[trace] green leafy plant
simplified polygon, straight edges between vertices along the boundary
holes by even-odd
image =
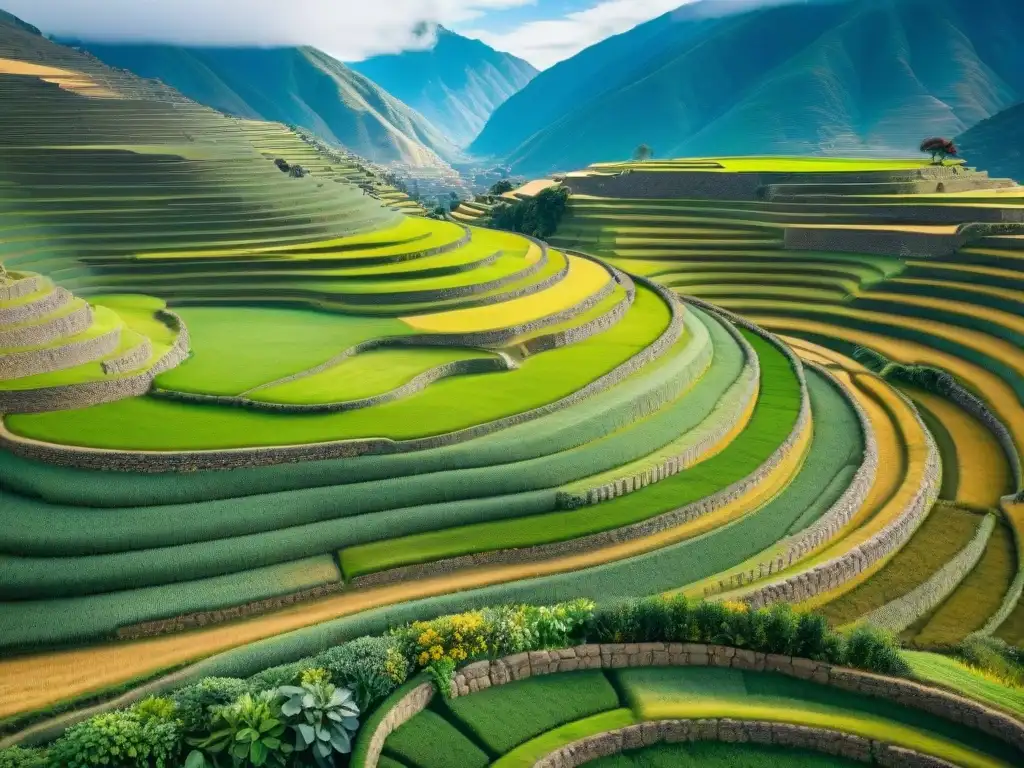
[[[851,666],[889,675],[905,676],[910,674],[910,666],[900,654],[898,641],[892,634],[880,628],[865,624],[856,626],[847,637],[845,652],[845,662]]]
[[[352,749],[352,736],[359,726],[358,716],[360,711],[350,690],[337,687],[321,676],[313,676],[300,686],[283,686],[277,692],[286,699],[281,706],[281,712],[295,732],[295,752],[310,751],[319,768],[331,768],[333,754],[348,754]]]
[[[399,685],[404,682],[408,674],[409,665],[406,657],[398,646],[398,638],[390,635],[382,637],[363,637],[329,649],[315,656],[310,662],[316,666],[324,668],[335,683],[350,688],[360,709],[366,711],[389,695]]]
[[[195,751],[189,755],[185,768],[200,768],[204,765],[219,766],[221,758],[227,757],[235,768],[261,768],[266,765],[275,768],[284,768],[287,757],[294,751],[291,745],[283,741],[287,726],[283,719],[276,691],[265,691],[258,695],[244,694],[234,703],[213,710],[214,718],[211,732],[206,737],[189,739],[189,743],[198,748],[199,756]]]
[[[38,748],[25,748],[18,746],[13,746],[0,751],[0,768],[45,768],[49,765],[46,751]]]
[[[239,678],[209,677],[173,692],[171,698],[177,706],[176,714],[186,733],[197,733],[209,731],[211,708],[223,706],[231,703],[250,690],[248,682]]]
[[[53,745],[49,754],[49,763],[64,768],[90,768],[94,766],[107,766],[111,768],[169,768],[175,764],[181,748],[181,729],[177,721],[163,719],[131,709],[115,711],[98,715],[71,727]]]
[[[450,699],[452,695],[452,685],[456,664],[451,658],[444,657],[434,661],[425,669],[430,675],[438,690],[445,699]]]

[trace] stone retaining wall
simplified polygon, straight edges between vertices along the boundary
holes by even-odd
[[[744,597],[744,601],[754,607],[761,607],[779,601],[800,602],[839,587],[880,561],[898,551],[910,538],[936,501],[941,483],[941,461],[935,441],[915,409],[913,413],[924,435],[928,452],[921,485],[905,509],[871,538],[841,555],[804,571],[759,588]]]
[[[960,234],[942,234],[923,232],[888,230],[863,230],[854,229],[794,227],[785,228],[784,247],[788,250],[800,250],[863,253],[908,258],[935,258],[953,255],[965,242]]]
[[[132,472],[185,472],[206,469],[228,469],[276,464],[297,461],[342,458],[375,453],[409,452],[455,444],[540,417],[572,405],[617,384],[660,357],[678,341],[683,331],[683,306],[673,292],[645,278],[637,277],[636,281],[658,294],[671,307],[671,321],[663,333],[650,345],[615,368],[574,393],[547,405],[490,422],[454,432],[407,441],[395,441],[382,438],[340,441],[306,445],[199,451],[144,452],[85,448],[47,443],[18,436],[0,428],[0,447],[24,457],[61,466]]]
[[[563,183],[572,193],[614,198],[651,199],[680,199],[755,200],[762,199],[762,187],[788,183],[807,184],[825,184],[839,181],[852,184],[912,182],[975,179],[982,184],[992,184],[985,174],[964,171],[948,166],[897,171],[827,172],[808,173],[792,172],[727,172],[687,171],[667,172],[636,170],[614,173],[598,173],[580,176],[567,176]]]
[[[0,326],[11,325],[30,322],[37,320],[42,320],[68,303],[72,298],[72,294],[65,289],[58,287],[39,299],[11,307],[0,308]]]
[[[416,687],[402,698],[387,714],[374,731],[370,738],[365,760],[360,768],[376,768],[386,740],[399,726],[407,722],[426,708],[434,697],[436,690],[433,682],[427,682]]]
[[[634,471],[595,486],[572,488],[557,492],[557,505],[568,509],[594,504],[630,493],[674,475],[691,466],[721,442],[738,425],[740,420],[754,405],[759,390],[760,363],[752,348],[730,323],[724,326],[744,352],[745,362],[739,377],[728,389],[709,415],[692,430],[660,451],[673,454],[649,465],[639,473]],[[687,371],[690,385],[706,372],[712,361],[714,350],[713,345],[707,344],[700,362]]]
[[[934,756],[927,755],[879,741],[834,730],[761,720],[739,720],[728,718],[680,719],[648,721],[583,738],[555,750],[534,763],[532,768],[575,768],[600,758],[662,743],[668,744],[707,741],[781,746],[812,751],[860,762],[896,768],[956,768],[955,764]]]
[[[748,327],[763,335],[786,353],[800,382],[801,404],[799,415],[789,436],[756,471],[716,493],[692,503],[634,524],[568,540],[529,547],[482,552],[431,562],[406,566],[357,577],[350,582],[357,586],[379,585],[449,573],[459,569],[489,565],[532,562],[585,552],[622,542],[642,538],[680,525],[708,514],[744,495],[761,483],[789,456],[799,442],[809,431],[811,418],[808,395],[802,367],[790,350],[775,337],[747,322]]]
[[[38,275],[29,275],[22,277],[16,277],[12,280],[9,272],[7,281],[0,280],[0,301],[11,301],[25,297],[40,290],[44,284],[42,276]]]
[[[715,644],[650,642],[617,644],[587,644],[561,649],[520,653],[499,659],[474,662],[457,670],[452,680],[452,695],[456,698],[534,676],[594,669],[614,669],[659,666],[713,666],[761,672],[773,672],[889,701],[935,715],[994,736],[1024,753],[1024,723],[1007,714],[991,709],[977,702],[946,691],[899,678],[888,677],[803,658],[764,653]],[[396,727],[427,707],[434,693],[433,686],[427,683],[404,697],[372,734],[369,759],[359,768],[375,768],[385,740]]]
[[[84,303],[81,307],[63,316],[49,317],[42,322],[6,328],[0,332],[0,348],[7,348],[48,344],[59,339],[85,332],[92,325],[93,315],[91,307]]]
[[[141,396],[149,391],[155,376],[178,365],[187,358],[189,347],[189,334],[177,314],[166,310],[159,310],[156,315],[178,331],[175,343],[153,367],[136,375],[77,384],[26,390],[0,391],[0,413],[33,413],[82,408],[129,397]],[[25,451],[22,455],[40,458],[46,462],[50,456],[63,455],[64,449],[53,450],[59,447],[15,436],[7,431],[0,419],[0,446],[6,446],[15,451]],[[106,467],[101,463],[96,467],[101,469]]]
[[[202,611],[184,614],[170,618],[143,622],[119,628],[114,636],[120,640],[131,640],[181,632],[273,611],[307,600],[319,599],[342,591],[343,583],[338,581],[286,594],[220,609]]]
[[[98,360],[115,352],[120,343],[122,329],[118,327],[101,335],[86,340],[68,343],[63,345],[7,354],[0,356],[0,380],[10,380],[62,370]]]
[[[122,354],[101,362],[102,371],[107,375],[120,375],[129,373],[145,366],[152,355],[152,344],[149,338],[144,337],[141,342]]]
[[[997,520],[992,513],[985,517],[971,541],[935,573],[908,593],[887,603],[863,617],[863,621],[899,633],[937,606],[953,591],[974,568],[984,552]]]
[[[379,405],[406,397],[421,391],[431,384],[444,378],[455,376],[510,371],[519,366],[508,354],[499,353],[496,357],[452,361],[420,373],[401,386],[373,396],[351,400],[309,404],[284,403],[254,400],[246,397],[205,395],[174,390],[155,389],[153,394],[164,399],[201,404],[215,404],[261,411],[289,413],[330,413],[356,410]]]
[[[846,390],[827,369],[814,363],[804,361],[804,365],[812,368],[819,374],[833,383],[856,413],[864,438],[865,447],[863,459],[854,477],[843,493],[823,515],[801,532],[779,543],[786,545],[786,552],[770,561],[759,563],[756,569],[731,575],[719,581],[719,591],[728,591],[781,571],[797,560],[831,540],[847,525],[852,517],[862,506],[875,482],[879,460],[877,441],[866,412],[855,398],[850,397]],[[707,589],[705,595],[711,594]]]

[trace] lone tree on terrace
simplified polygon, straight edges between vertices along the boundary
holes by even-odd
[[[643,162],[653,158],[653,150],[648,144],[641,144],[634,150],[633,157],[635,161]]]
[[[931,154],[933,164],[941,165],[948,157],[955,157],[959,154],[957,148],[952,140],[939,137],[934,137],[923,140],[919,150]]]
[[[510,192],[515,189],[515,185],[510,179],[501,179],[492,185],[489,191],[490,195],[495,196],[499,196],[505,193]]]

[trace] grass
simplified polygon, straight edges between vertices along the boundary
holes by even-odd
[[[489,764],[488,756],[454,726],[434,711],[427,708],[400,726],[385,741],[384,754],[416,768],[450,768],[455,765],[464,768],[483,768]]]
[[[1001,523],[995,527],[980,561],[942,604],[903,633],[903,640],[921,648],[947,647],[960,641],[968,634],[982,628],[988,619],[996,613],[1016,573],[1016,556],[1012,533],[1008,526]]]
[[[525,518],[419,535],[351,548],[339,554],[343,570],[348,578],[394,567],[498,549],[522,547],[570,539],[631,524],[698,500],[750,474],[770,456],[792,431],[800,408],[799,385],[787,359],[779,350],[759,336],[746,332],[747,338],[761,359],[762,375],[760,395],[748,428],[729,446],[716,456],[692,468],[632,494],[578,510],[555,512],[539,518]]]
[[[865,583],[818,609],[835,626],[846,624],[904,595],[925,581],[970,542],[983,518],[976,514],[947,505],[936,505],[906,545],[879,571]]]
[[[919,651],[905,651],[904,655],[911,667],[913,676],[928,684],[939,686],[1014,714],[1019,717],[1024,715],[1024,689],[1009,686],[1000,680],[994,680],[983,672],[949,656]]]
[[[755,744],[728,744],[713,742],[695,742],[697,743],[659,744],[591,761],[587,764],[588,768],[762,768],[767,765],[776,768],[850,768],[862,764],[848,759],[785,747]]]
[[[248,395],[250,399],[275,403],[308,404],[337,402],[360,399],[386,393],[407,383],[415,377],[440,366],[460,361],[488,359],[495,356],[483,350],[457,347],[431,347],[415,348],[404,348],[372,350],[347,359],[321,372],[285,383],[260,389]]]
[[[541,758],[559,748],[585,737],[635,724],[639,721],[629,709],[620,708],[581,719],[561,726],[525,743],[501,757],[492,763],[493,768],[531,768]]]
[[[181,307],[176,310],[188,328],[193,352],[190,358],[180,366],[159,376],[156,385],[164,389],[215,395],[237,395],[252,388],[318,365],[357,343],[378,337],[409,335],[413,331],[396,319],[350,317],[334,313],[289,309],[259,308]]]
[[[5,417],[8,428],[19,434],[50,442],[134,450],[174,450],[295,444],[368,437],[407,439],[452,431],[535,408],[559,400],[621,364],[657,339],[669,324],[669,308],[656,292],[641,287],[627,316],[612,328],[580,343],[530,357],[516,370],[500,374],[442,380],[418,395],[373,408],[315,416],[252,412],[230,407],[187,404],[154,398],[136,398],[74,411]],[[215,377],[223,362],[211,359],[206,375]],[[238,374],[232,386],[244,386],[257,378]],[[257,350],[253,349],[242,353],[252,360]],[[259,377],[265,381],[270,371],[262,371]]]
[[[631,669],[616,671],[618,685],[630,707],[644,720],[686,718],[729,717],[740,719],[759,719],[833,729],[904,746],[967,766],[1013,765],[1016,759],[1016,750],[997,739],[933,715],[896,703],[773,673],[746,672],[738,670],[696,667]]]
[[[939,493],[939,499],[956,502],[959,483],[959,465],[955,442],[941,420],[923,404],[916,391],[901,386],[901,391],[911,397],[925,425],[935,439],[942,463],[942,482]]]
[[[566,723],[620,707],[618,695],[601,670],[589,670],[533,677],[502,686],[493,687],[469,696],[456,698],[445,703],[448,717],[462,724],[462,730],[468,729],[494,755],[505,754],[520,744]]]

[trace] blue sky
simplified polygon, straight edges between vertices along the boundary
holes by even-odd
[[[418,23],[440,24],[526,59],[543,69],[610,35],[620,33],[691,0],[0,0],[0,6],[51,34],[87,39],[158,42],[200,45],[313,45],[343,60],[355,61],[378,53],[394,52],[425,44],[413,33]]]

